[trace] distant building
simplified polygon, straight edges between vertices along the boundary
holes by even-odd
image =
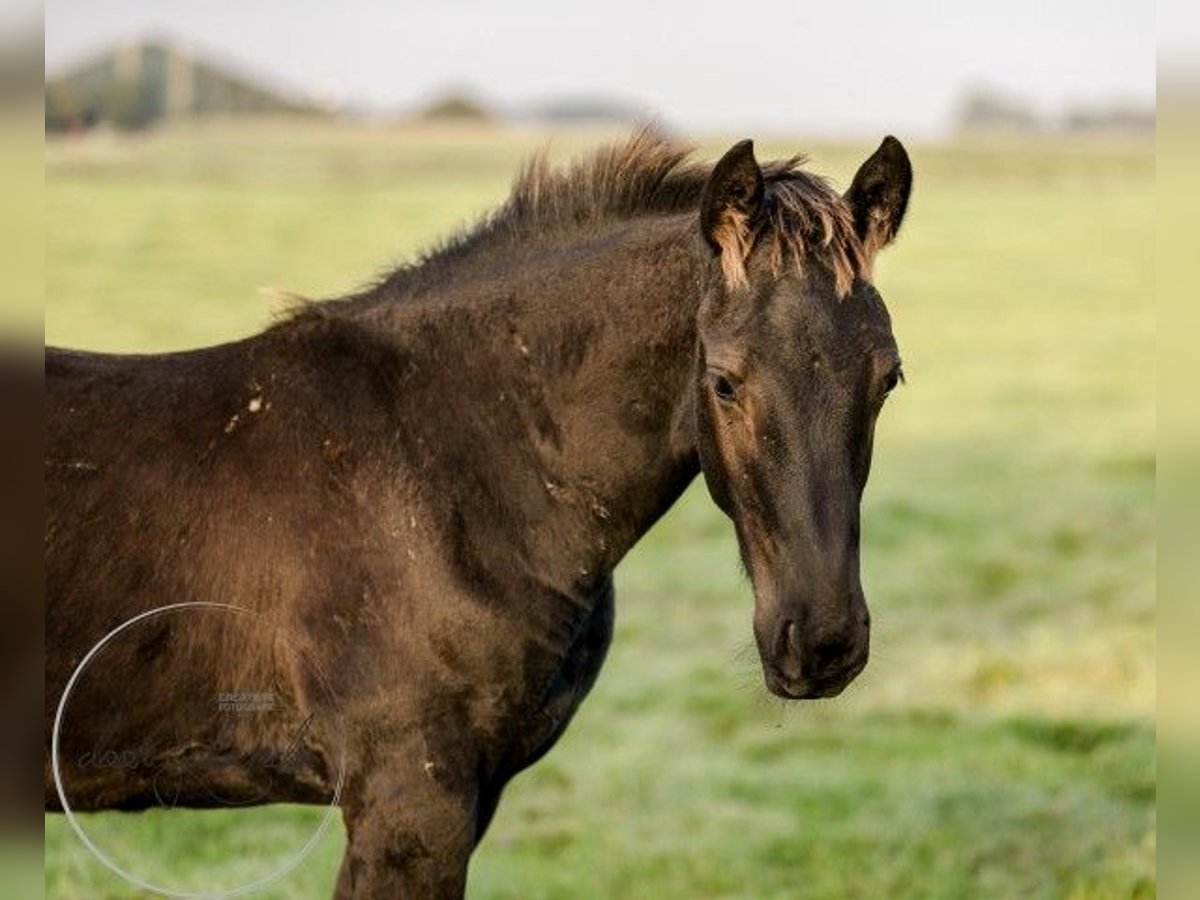
[[[264,114],[319,115],[325,111],[312,103],[263,86],[246,77],[229,72],[219,64],[197,58],[181,47],[162,42],[140,42],[121,46],[45,82],[45,128],[50,133],[87,128],[103,122],[128,131],[144,128],[171,117],[193,117],[214,114]]]

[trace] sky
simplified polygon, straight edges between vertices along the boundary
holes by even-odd
[[[978,84],[1006,92],[1051,115],[1071,105],[1101,104],[1113,100],[1152,104],[1155,96],[1155,4],[1125,0],[1005,0],[998,2],[900,0],[715,2],[668,0],[425,0],[47,0],[45,9],[47,73],[130,37],[166,36],[293,90],[383,111],[402,111],[450,89],[468,88],[484,99],[509,108],[561,97],[614,98],[683,129],[864,134],[936,135],[946,130],[963,91]]]

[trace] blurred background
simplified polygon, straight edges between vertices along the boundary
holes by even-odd
[[[554,752],[514,782],[470,870],[470,897],[509,897],[1148,897],[1156,895],[1155,340],[1155,6],[1138,2],[827,4],[608,3],[585,6],[527,0],[425,4],[135,0],[61,1],[45,6],[45,342],[121,352],[185,348],[239,337],[268,325],[284,291],[319,298],[347,292],[502,202],[520,160],[544,146],[565,161],[650,119],[711,160],[738,138],[754,136],[760,159],[803,152],[842,188],[886,132],[906,142],[917,180],[900,240],[879,259],[876,281],[891,310],[909,381],[882,417],[863,519],[863,575],[875,622],[872,664],[840,699],[789,706],[766,695],[751,638],[752,591],[740,572],[732,529],[698,483],[618,569],[618,635],[599,684]],[[201,891],[219,866],[247,872],[304,842],[321,810],[272,806],[259,810],[86,817],[152,880]],[[90,854],[60,816],[45,817],[45,895],[59,899],[138,896]],[[328,897],[343,839],[336,829],[267,897]]]

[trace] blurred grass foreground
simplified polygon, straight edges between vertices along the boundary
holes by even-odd
[[[864,517],[863,576],[875,620],[872,664],[838,700],[787,706],[765,694],[751,640],[752,593],[740,572],[732,532],[699,483],[618,569],[618,636],[597,688],[551,756],[515,781],[471,867],[470,897],[1144,898],[1156,894],[1155,591],[1154,145],[1150,140],[1023,139],[910,147],[918,180],[899,243],[880,260],[877,282],[891,309],[909,380],[882,416]],[[179,349],[248,334],[271,320],[273,288],[319,298],[349,290],[501,200],[520,159],[543,140],[533,133],[465,127],[372,129],[315,123],[187,126],[129,138],[101,133],[47,143],[46,342],[116,351]],[[321,810],[274,806],[249,811],[83,816],[86,825],[118,832],[146,877],[201,891],[216,870],[234,871],[304,842]],[[61,816],[46,817],[46,895],[57,899],[141,896],[90,856]],[[339,825],[292,874],[261,895],[324,898],[331,894],[342,849]],[[846,146],[760,140],[760,159],[802,151],[843,186],[874,143]],[[559,160],[600,140],[601,134],[556,135],[551,154]],[[702,142],[710,158],[742,134]]]

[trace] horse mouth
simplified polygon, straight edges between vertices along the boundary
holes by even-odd
[[[865,654],[846,668],[831,675],[816,679],[798,679],[789,677],[771,665],[764,666],[764,680],[769,691],[776,696],[790,700],[803,700],[831,698],[840,695],[849,684],[864,670],[867,663],[867,657]]]

